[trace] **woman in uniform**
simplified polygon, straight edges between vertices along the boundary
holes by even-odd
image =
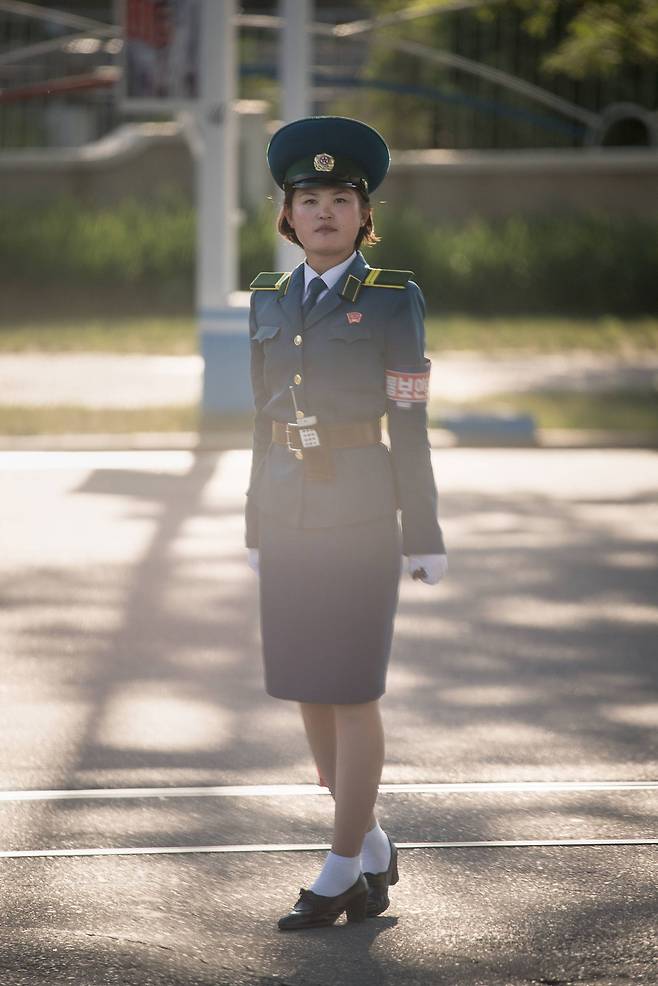
[[[266,151],[269,168],[284,197],[277,230],[305,250],[305,261],[291,272],[261,273],[253,280],[250,313],[251,374],[255,407],[253,454],[246,508],[246,541],[250,566],[259,573],[261,634],[266,692],[272,696],[298,702],[308,742],[319,773],[335,800],[333,844],[316,879],[277,924],[283,930],[329,925],[345,910],[349,922],[380,914],[389,906],[388,887],[398,881],[397,849],[373,814],[384,758],[384,737],[378,699],[384,694],[401,571],[435,585],[448,569],[426,430],[429,362],[424,353],[424,297],[408,271],[371,269],[358,248],[377,242],[369,196],[386,176],[391,156],[380,133],[359,121],[340,117],[311,117],[288,124],[274,134]],[[386,414],[390,448],[381,441],[381,419]]]

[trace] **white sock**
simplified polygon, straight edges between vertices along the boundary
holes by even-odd
[[[390,862],[391,850],[388,838],[377,821],[375,826],[365,834],[361,852],[361,868],[364,873],[380,873],[387,870]]]
[[[327,856],[321,872],[309,889],[317,894],[325,896],[335,896],[341,894],[355,883],[359,876],[361,870],[360,861],[360,856],[350,857],[342,856],[330,851]]]

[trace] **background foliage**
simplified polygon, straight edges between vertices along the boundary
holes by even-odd
[[[475,219],[460,225],[427,225],[422,215],[413,211],[394,211],[379,205],[375,225],[383,241],[366,252],[372,266],[412,269],[426,296],[431,311],[481,314],[532,313],[642,315],[658,311],[658,216],[645,219],[616,218],[600,214],[570,214],[509,218],[498,222]],[[29,292],[49,285],[66,286],[72,291],[114,288],[143,293],[145,312],[183,302],[194,308],[195,218],[191,206],[171,193],[152,205],[129,199],[112,209],[84,208],[73,198],[61,198],[48,206],[0,205],[0,269],[4,287],[22,283]],[[242,224],[240,239],[240,287],[245,290],[257,271],[274,269],[274,214],[271,204]],[[116,291],[117,311],[121,306],[121,290]]]
[[[525,12],[523,26],[532,37],[544,38],[549,34],[551,26],[561,9],[565,7],[565,26],[564,35],[554,49],[543,58],[543,67],[549,71],[565,74],[573,78],[596,77],[607,77],[628,67],[655,64],[658,59],[658,4],[653,0],[582,0],[565,5],[563,0],[514,0],[516,6]]]
[[[446,0],[444,10],[433,0],[415,2],[405,11],[399,0],[378,0],[368,6],[377,28],[346,39],[316,41],[316,62],[324,74],[316,80],[328,96],[321,98],[316,111],[342,114],[367,120],[384,134],[395,149],[433,147],[468,149],[531,147],[582,147],[588,140],[588,127],[576,113],[563,112],[516,88],[515,82],[526,83],[596,116],[613,103],[630,102],[652,111],[658,107],[658,5],[655,0],[487,0],[471,5],[455,5]],[[506,76],[483,77],[477,68],[490,69]],[[441,62],[442,53],[456,58]]]

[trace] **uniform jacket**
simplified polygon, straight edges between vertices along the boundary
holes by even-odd
[[[258,547],[258,509],[277,518],[280,525],[301,528],[338,526],[366,521],[400,509],[404,554],[445,553],[445,547],[437,515],[437,493],[430,459],[425,402],[404,406],[387,397],[385,370],[420,371],[429,365],[424,353],[424,300],[419,286],[404,275],[401,286],[371,287],[364,283],[372,269],[359,251],[348,270],[311,311],[303,327],[301,309],[304,280],[303,263],[278,281],[275,288],[252,291],[250,310],[251,376],[255,407],[252,465],[246,503],[246,546]],[[305,480],[302,463],[284,446],[271,443],[272,421],[296,421],[289,386],[293,384],[299,409],[326,424],[380,419],[386,413],[390,448],[381,443],[360,448],[333,449],[335,476],[330,482]]]

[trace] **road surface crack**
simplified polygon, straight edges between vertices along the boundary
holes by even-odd
[[[199,956],[186,954],[180,951],[178,947],[174,948],[166,945],[155,942],[110,935],[85,932],[85,936],[103,939],[113,940],[120,943],[124,943],[137,944],[148,947],[154,947],[163,950],[174,952],[178,957],[190,959],[197,961],[203,964],[208,965],[207,961]]]

